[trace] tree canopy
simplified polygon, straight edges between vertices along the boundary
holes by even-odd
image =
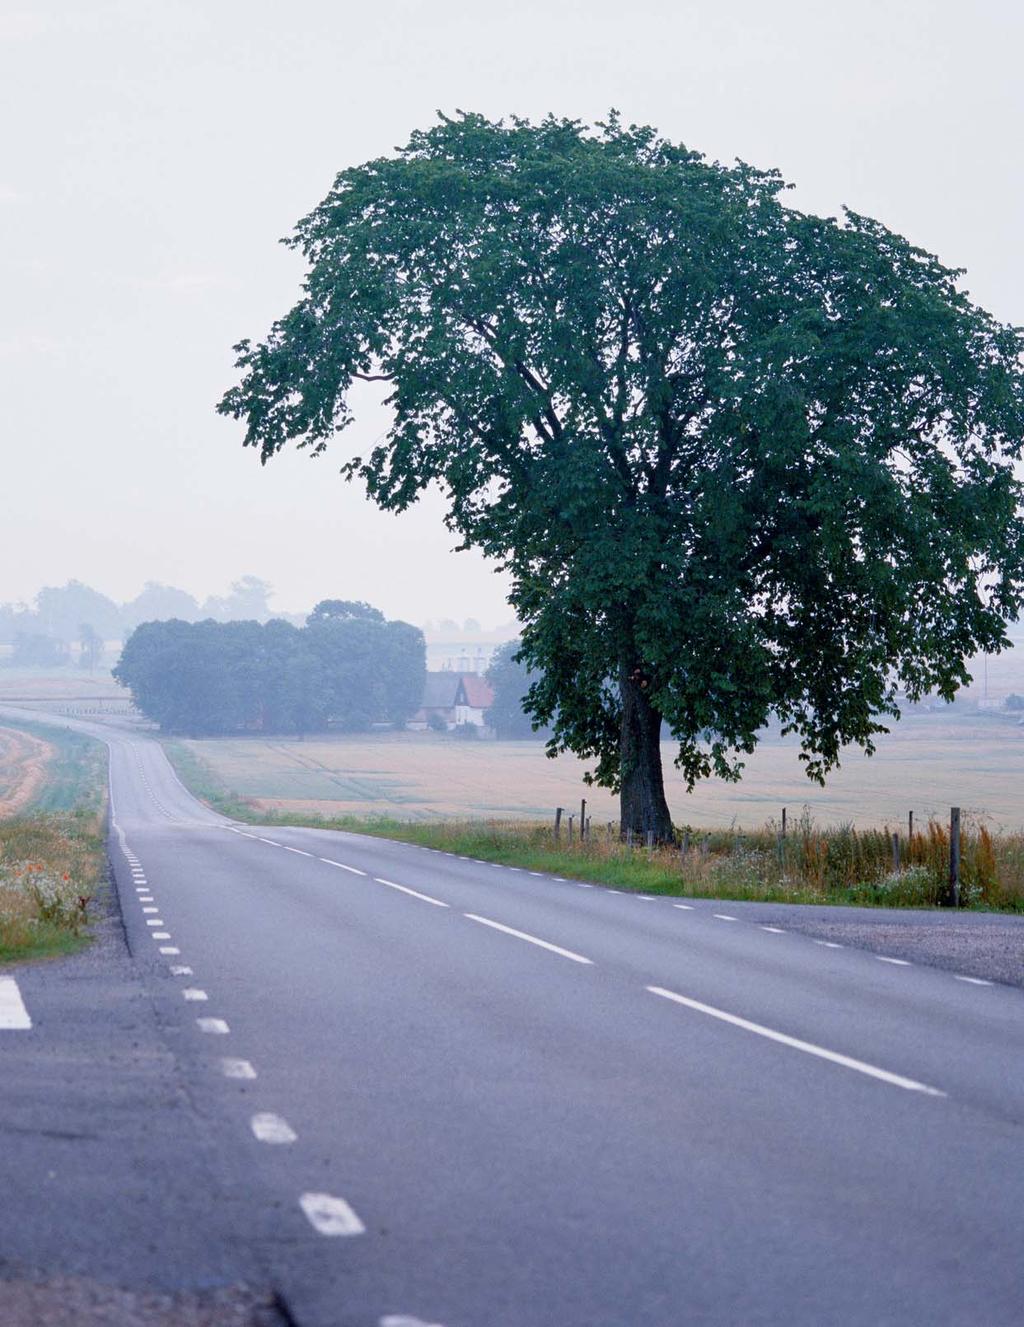
[[[329,725],[348,730],[365,729],[378,721],[402,726],[421,704],[425,674],[425,645],[421,631],[405,622],[388,622],[378,616],[322,620],[311,614],[307,628],[299,629],[282,620],[190,623],[178,620],[142,623],[129,637],[113,674],[130,691],[137,707],[166,731],[199,735],[243,732],[304,733],[326,729]]]
[[[328,195],[286,240],[309,264],[300,299],[260,343],[236,346],[241,377],[218,408],[246,422],[245,441],[266,461],[292,441],[318,455],[352,421],[351,386],[361,380],[385,382],[392,426],[366,455],[349,455],[342,466],[382,507],[402,511],[432,482],[448,494],[450,527],[510,572],[525,662],[540,673],[525,702],[536,719],[553,725],[549,747],[594,759],[596,780],[622,791],[622,827],[671,834],[658,743],[665,722],[684,778],[734,777],[772,714],[799,736],[808,774],[821,780],[850,742],[869,749],[900,695],[951,694],[967,679],[966,656],[1001,649],[1024,588],[1021,487],[1012,468],[1024,437],[1023,336],[977,308],[958,287],[959,274],[873,219],[848,211],[841,220],[806,215],[785,206],[780,175],[739,163],[727,167],[612,116],[594,130],[564,119],[492,121],[467,113],[416,133],[398,154],[341,171]]]
[[[486,679],[494,692],[494,701],[486,713],[486,720],[498,739],[511,740],[548,736],[546,732],[536,730],[524,704],[531,685],[538,677],[519,659],[520,641],[514,640],[501,644],[492,657],[486,673]]]

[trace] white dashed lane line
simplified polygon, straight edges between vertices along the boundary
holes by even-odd
[[[691,911],[695,910],[694,906],[681,903],[675,903],[671,905],[678,909]]]
[[[257,1077],[255,1069],[248,1060],[236,1058],[224,1058],[220,1060],[223,1076],[230,1078],[251,1080]]]
[[[172,955],[180,955],[180,949],[175,946],[161,946],[159,952],[163,955],[171,956]]]
[[[839,943],[815,938],[814,943],[820,946],[835,949],[840,949],[845,947]]]
[[[954,978],[959,981],[970,984],[981,986],[993,986],[994,982],[987,980],[965,975],[954,974]]]
[[[206,991],[196,988],[185,988],[182,992],[183,997],[186,1001],[197,1002],[204,1002],[208,1000],[208,996]]]
[[[771,926],[763,925],[759,929],[771,934],[784,934],[786,933],[783,928]]]
[[[196,1018],[197,1025],[202,1032],[217,1035],[223,1035],[228,1034],[230,1030],[229,1026],[225,1020],[219,1018],[207,1017]]]
[[[345,1200],[325,1193],[308,1192],[302,1194],[299,1201],[301,1209],[315,1230],[323,1236],[336,1237],[359,1235],[365,1232],[365,1227],[354,1211]]]
[[[572,951],[532,935],[507,926],[498,922],[475,914],[466,913],[462,914],[469,919],[539,947],[580,964],[592,965],[592,960]]]
[[[297,1139],[297,1134],[283,1118],[271,1112],[261,1112],[252,1116],[250,1126],[253,1134],[258,1141],[269,1144],[284,1145],[294,1143]]]
[[[735,916],[726,914],[718,914],[716,913],[712,915],[717,919],[729,922],[735,922],[738,920]]]
[[[945,1093],[935,1088],[823,1047],[798,1039],[666,989],[654,986],[647,986],[650,993],[772,1041],[863,1074],[894,1086],[936,1097],[946,1097]]]
[[[877,961],[899,966],[912,966],[911,962],[907,960],[880,955],[874,955]]]
[[[322,858],[317,859],[324,863],[351,873],[357,875],[366,877],[368,873],[360,869],[334,860],[320,857]]]
[[[192,966],[172,964],[170,967],[170,971],[172,975],[178,976],[193,975],[193,971]]]
[[[373,877],[375,882],[399,891],[433,905],[444,908],[450,908],[449,904],[440,900],[411,888],[383,878]]]
[[[315,855],[309,852],[287,845],[281,845],[286,850],[295,854],[304,856],[305,857],[312,857]]]

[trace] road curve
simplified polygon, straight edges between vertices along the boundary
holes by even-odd
[[[181,785],[156,742],[99,728],[111,747],[112,855],[129,944],[145,973],[192,1097],[218,1138],[212,1190],[231,1206],[236,1238],[257,1247],[297,1322],[310,1327],[629,1327],[633,1324],[1018,1324],[1024,1316],[1024,1282],[1014,1249],[1024,1190],[1024,997],[1021,992],[739,919],[727,903],[646,898],[353,834],[237,825],[198,803]]]

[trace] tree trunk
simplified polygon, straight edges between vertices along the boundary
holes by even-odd
[[[641,842],[648,831],[652,831],[656,842],[672,841],[673,836],[672,823],[664,792],[660,745],[662,715],[651,706],[646,693],[646,682],[641,669],[625,663],[620,669],[620,690],[622,706],[620,746],[621,768],[620,813],[622,835],[630,829]]]

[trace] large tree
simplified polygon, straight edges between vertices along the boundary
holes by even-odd
[[[292,441],[318,454],[350,421],[353,383],[386,381],[392,426],[366,456],[347,456],[342,467],[383,507],[402,511],[432,482],[448,493],[450,527],[510,572],[525,662],[542,673],[526,700],[533,717],[552,724],[551,753],[568,748],[595,761],[595,780],[621,790],[622,827],[671,834],[658,742],[665,724],[678,746],[676,762],[688,784],[711,773],[734,778],[770,715],[799,735],[808,774],[821,780],[848,742],[870,749],[899,695],[951,694],[967,679],[966,655],[1001,649],[1024,588],[1021,489],[1012,469],[1024,435],[1021,333],[997,323],[960,292],[957,273],[875,221],[848,211],[840,222],[786,208],[778,173],[715,163],[614,117],[594,131],[567,120],[493,122],[463,114],[415,135],[398,154],[342,171],[328,195],[287,240],[309,263],[301,298],[261,343],[237,346],[241,379],[218,408],[247,422],[245,441],[266,461]]]

